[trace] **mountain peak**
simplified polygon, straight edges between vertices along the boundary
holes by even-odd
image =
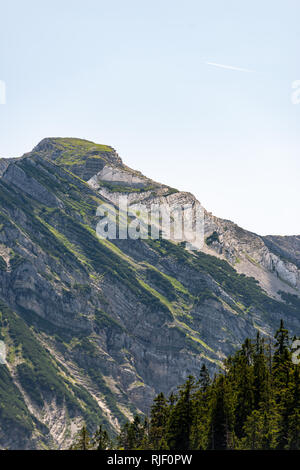
[[[84,148],[88,150],[94,147],[98,148],[100,150],[113,152],[114,150],[112,147],[95,143],[95,142],[84,139],[77,138],[63,137],[48,137],[41,140],[38,145],[34,149],[34,151],[39,151],[52,148],[57,148],[64,149],[71,148]]]
[[[122,161],[115,150],[109,146],[95,143],[87,140],[76,138],[45,138],[35,147],[31,153],[32,156],[36,155],[51,160],[69,170],[86,181],[97,172],[101,171],[106,164],[123,165]]]

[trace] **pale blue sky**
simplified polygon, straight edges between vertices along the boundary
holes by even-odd
[[[11,0],[7,2],[0,0],[0,80],[6,81],[7,103],[0,106],[0,156],[18,156],[28,151],[46,136],[80,137],[113,146],[128,165],[159,181],[195,194],[206,208],[218,216],[231,219],[247,229],[263,234],[300,234],[299,199],[300,151],[300,107],[291,103],[292,82],[300,79],[300,2],[296,0],[209,1],[193,0],[114,0],[87,0],[83,2],[74,0]],[[209,65],[208,62],[249,70],[236,70]]]

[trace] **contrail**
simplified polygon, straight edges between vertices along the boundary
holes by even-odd
[[[227,65],[211,62],[204,62],[208,65],[213,66],[230,70],[243,72],[250,73],[255,73],[255,71],[253,70],[243,68]]]

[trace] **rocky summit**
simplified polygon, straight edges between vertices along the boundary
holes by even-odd
[[[78,139],[47,138],[22,157],[0,160],[0,341],[5,350],[5,358],[0,365],[0,447],[12,449],[67,448],[84,421],[92,431],[100,422],[113,434],[136,413],[147,413],[153,397],[159,392],[170,393],[191,374],[197,376],[204,362],[212,373],[223,367],[223,360],[237,349],[246,337],[254,337],[258,331],[270,339],[282,318],[292,335],[300,334],[300,237],[260,236],[242,229],[232,222],[214,217],[211,213],[204,211],[204,247],[200,250],[187,251],[184,244],[165,239],[128,239],[100,240],[95,229],[99,219],[96,214],[98,206],[104,203],[115,204],[120,196],[126,195],[131,204],[162,204],[168,206],[198,203],[193,195],[158,183],[127,167],[113,148]]]

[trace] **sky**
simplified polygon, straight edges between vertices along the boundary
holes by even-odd
[[[300,235],[299,198],[300,152],[300,85],[300,61],[300,2],[296,0],[226,0],[151,0],[84,0],[25,0],[0,1],[0,125],[0,157],[19,156],[29,151],[44,137],[74,137],[83,138],[114,147],[127,165],[142,172],[147,176],[181,190],[191,192],[216,216],[232,220],[248,230],[261,234]]]

